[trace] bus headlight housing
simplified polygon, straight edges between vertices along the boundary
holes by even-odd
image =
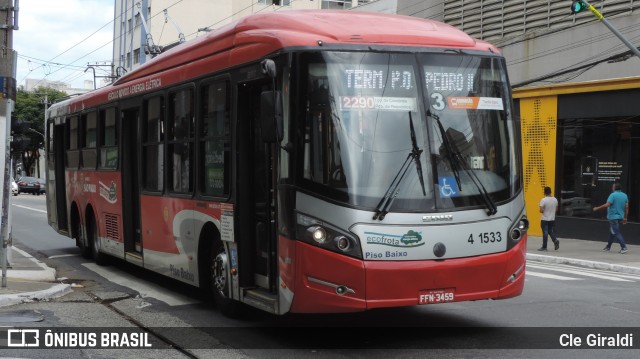
[[[512,248],[516,244],[524,237],[529,227],[529,221],[523,213],[519,218],[512,226],[509,231],[509,244],[508,249]]]
[[[305,242],[324,249],[356,258],[363,259],[360,243],[356,236],[344,232],[335,226],[304,214],[297,213],[297,226],[296,239],[301,240]]]

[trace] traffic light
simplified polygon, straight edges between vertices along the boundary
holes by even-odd
[[[586,9],[587,9],[588,6],[586,5],[584,1],[576,0],[574,0],[572,3],[571,8],[571,12],[574,14],[576,14]]]

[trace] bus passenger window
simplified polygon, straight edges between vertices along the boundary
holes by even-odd
[[[95,111],[81,116],[83,127],[81,127],[83,141],[82,142],[82,167],[88,169],[95,169],[97,162],[97,115]]]
[[[228,169],[230,152],[230,108],[228,92],[228,82],[224,81],[203,86],[200,92],[201,116],[200,120],[199,147],[201,161],[199,181],[203,194],[210,196],[226,196],[229,192],[229,173]]]
[[[66,155],[66,163],[68,168],[78,168],[80,164],[80,154],[78,141],[79,131],[79,118],[76,116],[72,116],[74,117],[69,118],[69,130],[68,149]]]
[[[164,184],[163,178],[164,166],[164,145],[163,147],[164,135],[163,98],[158,96],[149,99],[145,101],[145,117],[143,121],[143,128],[142,133],[143,137],[142,150],[142,160],[143,168],[142,172],[143,178],[143,188],[149,191],[162,192]]]
[[[113,107],[100,111],[100,167],[107,169],[116,169],[118,165],[118,134],[116,124],[116,109]]]
[[[169,100],[169,123],[168,160],[170,185],[171,191],[181,193],[187,193],[192,192],[193,187],[192,174],[193,143],[194,121],[193,92],[190,88],[170,94]]]

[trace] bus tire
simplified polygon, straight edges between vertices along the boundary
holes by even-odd
[[[75,227],[74,225],[75,231],[77,244],[80,249],[80,253],[83,258],[91,259],[91,250],[90,245],[85,238],[82,226],[82,223],[78,215],[74,221]]]
[[[232,318],[236,318],[240,316],[241,312],[241,303],[235,300],[230,297],[229,261],[229,257],[224,245],[221,241],[217,241],[211,246],[212,250],[209,259],[209,279],[214,303],[220,312],[226,316]]]
[[[103,265],[107,264],[107,260],[106,255],[100,252],[101,245],[98,234],[96,222],[94,217],[90,215],[89,220],[87,231],[88,238],[87,238],[91,248],[91,256],[95,263],[99,265]]]

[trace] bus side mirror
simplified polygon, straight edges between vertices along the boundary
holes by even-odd
[[[260,100],[260,116],[261,134],[262,140],[266,143],[280,142],[283,137],[282,96],[280,91],[266,91],[261,93]]]

